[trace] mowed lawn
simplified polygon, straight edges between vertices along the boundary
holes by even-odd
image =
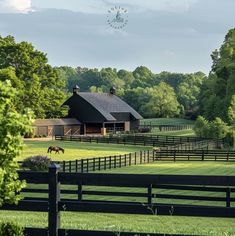
[[[137,152],[141,150],[147,150],[152,148],[150,147],[146,147],[130,145],[109,144],[83,143],[72,141],[56,141],[52,140],[48,141],[37,141],[31,140],[33,141],[25,141],[25,145],[23,150],[21,154],[18,158],[18,161],[22,160],[27,157],[38,155],[46,155],[52,159],[58,161],[69,160],[73,160],[85,158],[101,157],[117,155],[129,153]],[[53,151],[51,154],[46,152],[49,146],[59,146],[65,149],[65,153],[55,154]]]
[[[235,219],[231,218],[188,217],[178,216],[139,215],[125,214],[82,213],[67,212],[66,210],[61,213],[61,223],[63,228],[78,229],[101,230],[106,230],[117,233],[121,231],[141,232],[152,233],[167,233],[199,235],[222,236],[235,236]],[[122,173],[145,174],[181,174],[204,175],[234,175],[235,171],[235,163],[225,162],[157,162],[153,164],[146,164],[115,169],[101,172],[110,173]],[[22,212],[0,211],[0,220],[11,220],[27,226],[36,227],[47,227],[47,213],[31,212]],[[146,192],[146,190],[134,188],[134,189],[109,188],[112,191],[121,191]],[[83,190],[98,190],[109,191],[107,187],[98,187],[86,186]],[[123,200],[122,197],[115,197],[107,196],[102,200]],[[85,196],[84,199],[101,199],[103,196]],[[146,199],[132,199],[135,201],[146,201]],[[172,195],[177,192],[170,190]],[[73,189],[78,189],[75,185]],[[182,190],[181,194],[186,194]],[[163,192],[167,190],[159,190]],[[69,196],[63,196],[67,198]]]
[[[150,118],[148,119],[144,119],[140,120],[140,122],[142,125],[145,124],[149,124],[151,123],[153,125],[179,125],[194,124],[194,122],[195,121],[186,119],[178,118]]]
[[[186,119],[176,118],[152,118],[150,119],[143,119],[139,122],[143,125],[145,124],[147,125],[151,123],[151,125],[192,125],[196,122],[195,121]],[[159,135],[185,136],[195,136],[195,132],[191,129],[178,130],[172,131],[160,131],[159,128],[152,128],[151,133],[154,134]]]
[[[174,216],[141,215],[123,214],[113,214],[91,213],[83,213],[65,212],[67,211],[61,213],[61,227],[69,229],[96,230],[112,231],[114,236],[123,231],[132,232],[144,232],[148,235],[147,233],[154,233],[187,235],[222,236],[235,236],[235,219],[231,218],[214,218]],[[21,225],[26,225],[29,227],[47,227],[47,213],[33,212],[22,212],[0,211],[0,220],[17,222]]]
[[[123,168],[114,169],[105,171],[105,173],[122,173],[137,174],[135,173],[144,174],[157,174],[180,175],[221,175],[230,176],[235,175],[235,162],[230,162],[200,161],[180,161],[176,162],[164,161],[159,161],[152,163],[133,166],[130,166]]]

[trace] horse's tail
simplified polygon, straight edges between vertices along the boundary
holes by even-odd
[[[59,149],[64,153],[64,149],[62,148]]]

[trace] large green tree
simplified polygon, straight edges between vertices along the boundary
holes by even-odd
[[[16,203],[21,197],[17,194],[21,189],[24,185],[24,183],[18,180],[18,175],[16,171],[18,167],[17,163],[14,159],[18,156],[23,145],[21,136],[26,132],[30,132],[31,128],[31,115],[29,111],[25,111],[22,115],[16,111],[14,103],[15,99],[18,95],[18,91],[11,86],[11,82],[7,80],[4,82],[0,81],[0,206],[5,203]]]
[[[25,107],[31,108],[37,118],[50,117],[57,117],[63,115],[60,107],[65,98],[65,92],[63,91],[65,87],[65,82],[58,75],[57,71],[50,66],[47,59],[46,54],[35,49],[32,44],[25,42],[19,42],[18,44],[12,36],[2,37],[0,35],[0,80],[3,81],[7,79],[11,80],[13,85],[18,91],[18,96],[15,102],[18,111],[22,112]]]
[[[176,95],[173,88],[162,81],[158,86],[155,86],[151,88],[147,88],[145,89],[145,93],[149,95],[149,100],[142,107],[143,112],[145,113],[147,117],[175,117],[179,115],[180,113],[180,104],[178,103]]]
[[[213,62],[212,67],[205,89],[203,93],[201,104],[201,109],[204,115],[210,120],[216,118],[214,117],[219,117],[227,121],[228,121],[228,107],[230,106],[232,97],[235,93],[235,29],[231,29],[225,37],[225,39],[220,49],[216,50],[212,53],[212,58]]]

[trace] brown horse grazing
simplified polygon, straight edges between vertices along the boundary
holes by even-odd
[[[55,155],[57,152],[59,154],[61,150],[63,154],[64,153],[64,149],[60,147],[56,146],[50,146],[47,151],[47,153],[52,153],[50,152],[55,151]]]

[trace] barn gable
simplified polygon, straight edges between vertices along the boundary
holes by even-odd
[[[69,117],[77,117],[80,121],[85,122],[89,122],[120,121],[124,121],[137,120],[142,119],[141,115],[137,112],[125,102],[115,95],[108,93],[97,93],[81,92],[75,94],[62,105],[68,105],[70,108],[69,113]]]
[[[134,110],[134,109],[121,99],[115,95],[113,90],[110,90],[110,93],[101,93],[79,92],[77,91],[78,87],[74,87],[73,95],[62,105],[66,105],[69,107],[68,118],[75,118],[82,122],[82,134],[95,133],[100,133],[108,131],[109,132],[123,131],[127,131],[137,129],[139,124],[139,120],[142,119],[141,115]]]

